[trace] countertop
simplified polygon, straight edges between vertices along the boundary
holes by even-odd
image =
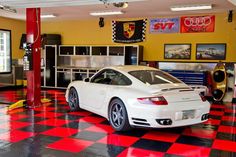
[[[62,65],[60,66],[55,67],[58,69],[75,69],[88,70],[98,70],[102,68],[100,67],[85,67],[73,66],[63,65],[65,66]]]

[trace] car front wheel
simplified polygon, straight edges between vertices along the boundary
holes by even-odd
[[[68,103],[71,111],[76,111],[80,109],[79,104],[79,99],[78,94],[75,88],[73,87],[71,88],[70,88],[68,96]]]
[[[124,104],[120,99],[116,99],[112,100],[109,106],[109,120],[112,127],[117,131],[126,131],[131,129],[131,127],[129,123],[128,118],[127,112]]]

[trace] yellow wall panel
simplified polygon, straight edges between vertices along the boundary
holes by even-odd
[[[227,23],[227,13],[223,13],[219,14],[216,14],[215,32],[205,33],[183,33],[161,34],[149,34],[149,20],[148,22],[146,36],[146,41],[141,43],[136,43],[144,46],[144,60],[164,61],[164,43],[191,43],[192,47],[191,60],[168,60],[171,61],[196,61],[195,57],[196,53],[196,43],[227,43],[227,49],[226,62],[236,62],[236,25],[236,20],[235,15],[232,23]],[[50,22],[42,22],[42,32],[47,33],[58,33],[62,35],[62,44],[72,45],[81,44],[89,44],[107,45],[116,44],[112,42],[112,36],[111,19],[105,19],[105,26],[101,29],[98,24],[98,19],[94,20],[74,21]],[[217,62],[210,60],[202,60],[202,62]],[[122,20],[136,20],[134,19],[119,19]]]
[[[16,20],[7,18],[0,17],[0,29],[4,29],[11,30],[12,44],[12,58],[15,59],[22,58],[23,56],[23,50],[21,50],[19,49],[20,41],[22,33],[25,33],[26,28],[25,21]]]

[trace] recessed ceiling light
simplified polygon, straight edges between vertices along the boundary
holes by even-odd
[[[55,18],[57,16],[53,14],[44,14],[46,15],[42,15],[39,17],[44,18]]]
[[[210,4],[197,4],[193,5],[186,5],[172,6],[170,7],[171,11],[186,11],[197,10],[212,9],[212,5]]]
[[[117,15],[125,13],[121,11],[102,11],[100,12],[91,12],[90,15],[95,16],[100,16],[113,15]]]
[[[230,2],[235,5],[236,5],[236,0],[227,0]]]

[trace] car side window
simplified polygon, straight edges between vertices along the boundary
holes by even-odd
[[[106,84],[110,84],[112,80],[112,76],[113,78],[115,74],[113,74],[112,70],[108,69],[102,71],[94,77],[92,78],[91,82],[94,83]]]
[[[118,72],[115,72],[116,74],[114,78],[112,79],[111,83],[112,85],[116,85],[125,86],[133,84],[132,83],[130,79],[124,75]]]
[[[94,83],[106,84],[115,85],[123,85],[123,86],[127,85],[131,85],[132,83],[130,79],[124,75],[114,70],[108,69],[105,70],[100,72],[99,74],[92,78],[91,82]]]

